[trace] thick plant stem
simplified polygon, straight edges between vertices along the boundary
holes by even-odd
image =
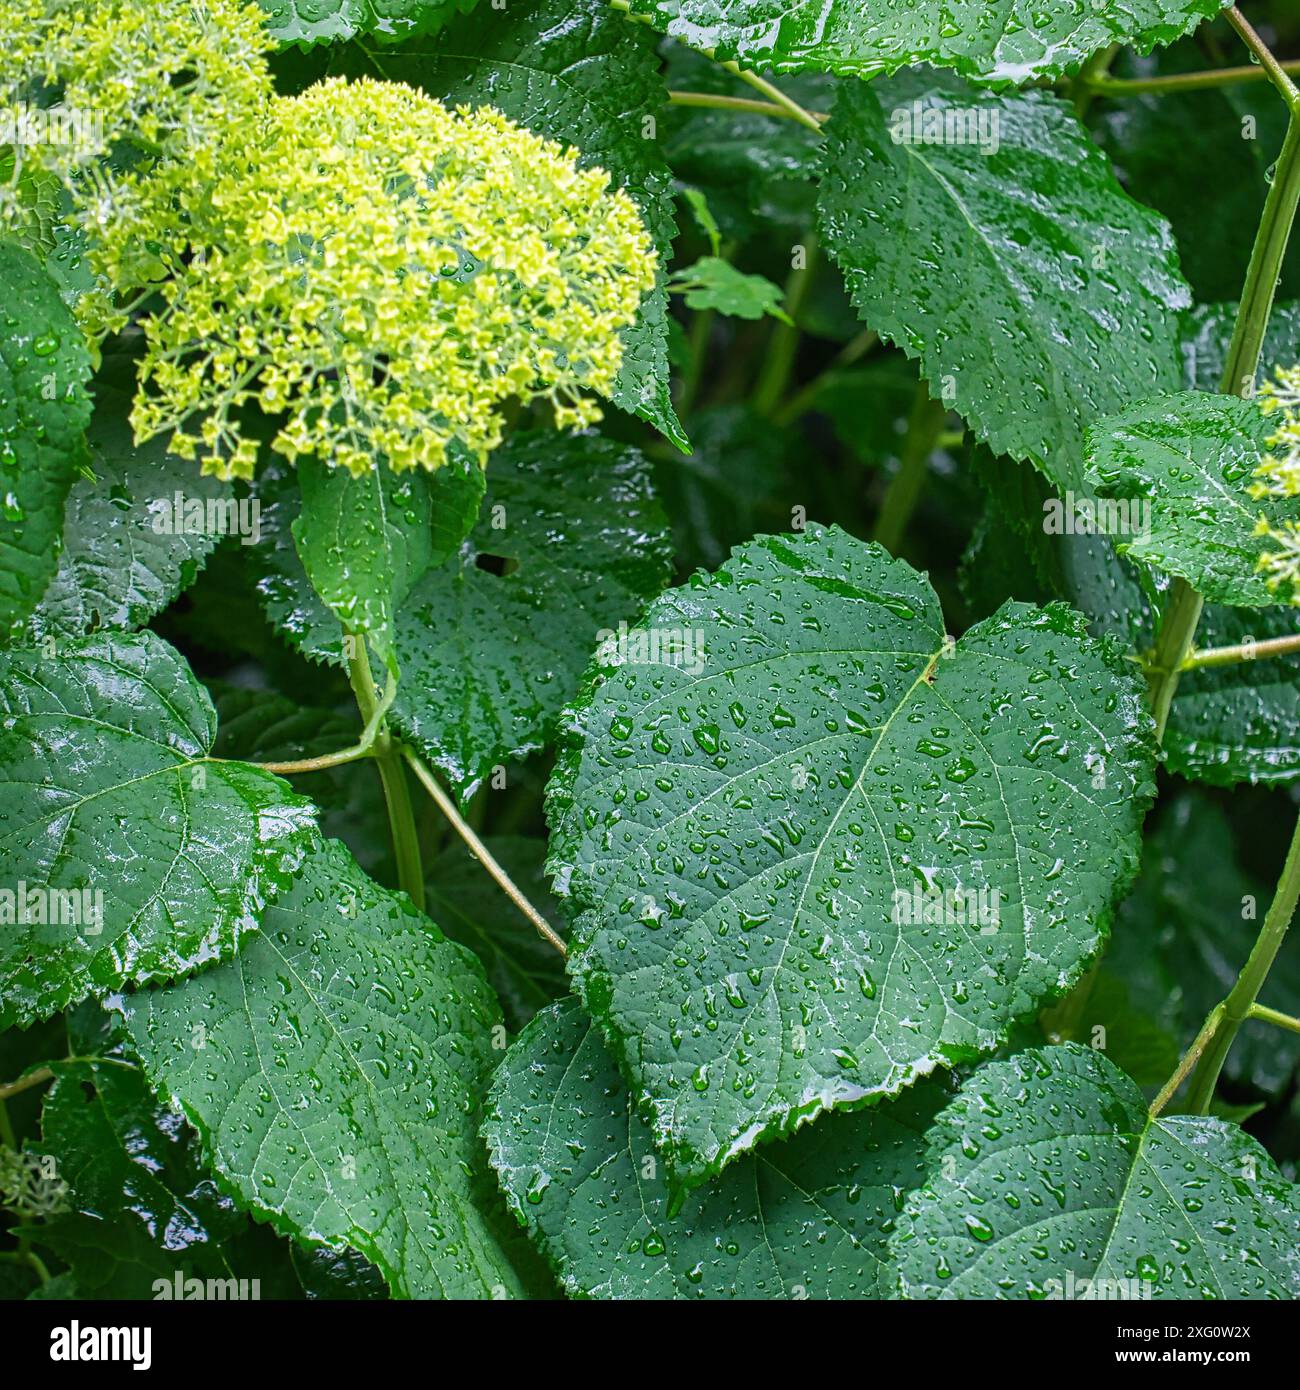
[[[1202,1115],[1208,1111],[1224,1062],[1241,1025],[1257,1007],[1256,1000],[1285,937],[1300,898],[1300,824],[1298,820],[1276,892],[1254,946],[1233,988],[1221,1006],[1222,1017],[1196,1068],[1189,1093],[1188,1110]]]
[[[420,847],[405,772],[398,747],[382,722],[385,705],[375,688],[364,638],[350,633],[346,640],[349,657],[349,678],[366,729],[377,728],[370,751],[378,767],[384,792],[400,886],[420,911],[425,908],[425,892]]]
[[[12,1082],[0,1085],[0,1104],[17,1094],[53,1079],[54,1072],[49,1067],[40,1067]]]
[[[1246,45],[1252,52],[1263,70],[1276,87],[1293,112],[1300,110],[1300,91],[1291,80],[1284,67],[1275,57],[1237,6],[1233,5],[1227,10],[1226,17]]]
[[[1293,1032],[1300,1033],[1300,1019],[1256,1003],[1251,1007],[1248,1018],[1268,1023]]]
[[[922,382],[917,389],[902,450],[899,470],[888,487],[872,538],[892,553],[897,552],[927,477],[929,460],[945,423],[947,412],[942,403],[931,400],[926,384]]]
[[[563,956],[567,956],[567,949],[563,940],[513,881],[465,819],[424,762],[410,748],[402,748],[402,755],[421,784],[482,865],[543,938]]]
[[[799,120],[798,116],[787,107],[776,102],[754,98],[734,97],[716,93],[670,90],[668,96],[671,104],[685,107],[710,108],[765,115],[774,118]],[[819,122],[828,119],[827,115],[817,112],[808,112]]]
[[[1272,185],[1269,190],[1256,239],[1222,381],[1222,392],[1247,398],[1252,397],[1264,339],[1282,265],[1300,199],[1300,113],[1293,111]],[[1202,597],[1182,579],[1174,580],[1162,616],[1155,650],[1148,667],[1151,704],[1158,736],[1162,740],[1183,667],[1191,649],[1203,605]]]
[[[1149,1111],[1149,1118],[1154,1119],[1160,1114],[1200,1059],[1211,1040],[1216,1035],[1223,1017],[1224,1007],[1221,1003],[1208,1016],[1200,1031],[1180,1062],[1177,1068],[1152,1102]]]

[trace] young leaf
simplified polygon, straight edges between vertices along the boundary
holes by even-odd
[[[781,306],[783,290],[762,276],[742,273],[729,263],[715,255],[702,258],[693,265],[675,272],[669,290],[684,295],[687,306],[694,310],[714,310],[727,315],[749,319],[759,319],[768,314],[793,327],[793,321]]]
[[[463,796],[469,796],[494,766],[539,748],[564,700],[572,695],[601,631],[614,627],[663,586],[668,576],[667,525],[649,488],[648,469],[639,452],[593,435],[558,438],[548,433],[516,433],[488,462],[488,492],[479,521],[458,554],[415,586],[396,617],[395,648],[402,677],[391,718],[443,772]],[[283,544],[283,513],[277,507],[262,518],[278,539],[261,587],[273,622],[308,656],[339,661],[342,652],[340,626],[308,590],[294,549]]]
[[[479,1157],[474,1113],[494,1063],[493,1034],[501,1014],[476,958],[443,935],[405,899],[368,881],[338,842],[320,842],[293,889],[264,914],[262,932],[235,960],[175,987],[139,992],[117,1002],[152,1083],[199,1129],[208,1161],[228,1188],[282,1232],[340,1249],[349,1244],[377,1265],[398,1297],[486,1297],[518,1293],[517,1281],[473,1198],[471,1172]]]
[[[223,1280],[256,1277],[257,1271],[232,1260],[231,1242],[247,1220],[203,1167],[194,1133],[153,1097],[138,1067],[118,1055],[53,1063],[56,1077],[44,1100],[40,1152],[54,1159],[57,1178],[66,1188],[62,1211],[30,1229],[33,1238],[71,1265],[80,1297],[153,1299],[155,1281],[195,1278]]]
[[[503,1002],[507,1023],[513,1031],[522,1028],[537,1010],[563,995],[567,990],[562,957],[524,918],[485,871],[481,863],[458,840],[428,865],[426,891],[427,908],[448,936],[474,951],[485,964],[489,981]],[[486,837],[488,849],[537,909],[553,924],[559,917],[544,871],[546,848],[544,840],[512,835]]]
[[[1262,515],[1279,522],[1286,509],[1280,501],[1254,501],[1247,490],[1272,430],[1256,403],[1235,397],[1188,391],[1147,400],[1099,422],[1089,431],[1086,451],[1089,489],[1095,497],[1125,502],[1130,529],[1116,536],[1117,551],[1160,572],[1184,578],[1209,601],[1231,605],[1262,608],[1279,602],[1255,567],[1267,540],[1254,534],[1256,519]]]
[[[860,1114],[833,1117],[744,1159],[675,1207],[650,1135],[598,1031],[570,999],[542,1011],[511,1048],[493,1080],[484,1134],[510,1208],[554,1267],[568,1295],[599,1298],[684,1299],[872,1298],[882,1296],[895,1283],[884,1259],[899,1194],[919,1184],[924,1175],[922,1135],[948,1093],[937,1080],[922,1081],[901,1099]]]
[[[624,334],[625,357],[613,401],[649,422],[685,453],[690,447],[670,401],[667,354],[668,313],[664,279],[676,230],[671,175],[653,134],[666,93],[652,35],[611,10],[604,0],[513,0],[507,12],[486,23],[477,15],[452,22],[436,41],[416,41],[368,58],[369,70],[425,89],[448,105],[491,103],[509,118],[581,152],[581,164],[603,167],[637,204],[656,245],[661,268],[660,283],[643,301],[637,321]]]
[[[994,452],[1032,460],[1059,486],[1081,488],[1083,430],[1093,420],[1180,384],[1176,311],[1190,303],[1167,224],[1122,192],[1102,155],[1068,106],[1044,92],[999,96],[946,76],[913,74],[882,84],[844,86],[829,124],[819,211],[822,234],[864,322],[920,362],[935,395],[959,411]],[[963,140],[927,143],[925,121],[956,123]],[[901,112],[913,133],[895,142]]]
[[[1142,53],[1182,37],[1223,8],[1226,0],[1129,0],[1119,5],[1040,5],[1031,0],[834,0],[815,7],[791,7],[776,0],[630,0],[630,12],[647,17],[658,29],[697,48],[712,48],[719,59],[781,73],[819,70],[864,77],[924,63],[949,68],[1002,85],[1056,77],[1077,68],[1089,55],[1112,44],[1130,45]]]
[[[908,1298],[1150,1297],[1156,1299],[1297,1297],[1300,1293],[1300,1254],[1295,1241],[1300,1201],[1261,1146],[1231,1123],[1204,1117],[1163,1117],[1152,1122],[1135,1084],[1100,1053],[1068,1044],[1027,1052],[981,1067],[937,1119],[928,1136],[928,1180],[909,1197],[890,1247]],[[1118,1282],[1084,1292],[1080,1280]]]
[[[0,653],[0,881],[13,898],[0,916],[0,1028],[28,1023],[93,994],[184,975],[230,955],[256,925],[267,898],[287,886],[315,835],[313,807],[279,779],[254,767],[210,758],[217,725],[211,701],[177,652],[149,632],[136,635],[106,634],[61,644],[53,657],[35,649]]]
[[[788,1131],[823,1110],[896,1093],[936,1067],[992,1049],[1036,1003],[1068,986],[1098,950],[1110,904],[1135,872],[1140,819],[1152,792],[1149,723],[1137,683],[1062,605],[1040,611],[1010,605],[951,646],[932,587],[912,568],[834,528],[811,527],[802,536],[762,538],[738,549],[716,575],[700,575],[650,605],[642,625],[648,634],[690,636],[691,661],[667,652],[642,665],[633,646],[597,665],[572,716],[573,733],[548,791],[553,873],[572,899],[571,975],[651,1116],[655,1140],[687,1182],[698,1182],[764,1137]]]
[[[194,579],[223,536],[238,531],[240,502],[227,484],[200,473],[196,465],[170,454],[161,439],[136,447],[128,419],[130,395],[98,380],[95,386],[96,411],[87,435],[91,476],[78,478],[68,494],[58,569],[29,621],[33,637],[83,636],[102,629],[137,629],[167,607]],[[256,527],[249,526],[247,543],[257,543]],[[241,502],[251,508],[253,498]]]
[[[484,488],[482,471],[471,462],[452,461],[432,476],[416,471],[399,474],[378,465],[360,478],[313,460],[303,460],[297,468],[303,507],[292,528],[296,547],[314,589],[347,630],[367,635],[380,659],[394,671],[393,624],[398,609],[412,588],[431,566],[445,562],[457,549],[477,515]]]
[[[86,460],[84,433],[92,411],[86,388],[91,366],[83,336],[48,275],[27,251],[0,240],[0,481],[0,640],[17,630],[37,603],[57,567],[65,501],[77,470]]]
[[[1137,885],[1119,909],[1105,966],[1126,981],[1132,1001],[1175,1037],[1181,1049],[1190,1045],[1210,1011],[1227,995],[1250,951],[1271,897],[1271,887],[1246,871],[1239,860],[1227,816],[1204,794],[1189,791],[1168,802],[1149,826]],[[1229,1081],[1275,1093],[1284,1088],[1300,1063],[1300,1039],[1263,1022],[1249,1021],[1242,1025],[1224,1066]],[[1290,936],[1283,941],[1259,1001],[1292,1012],[1300,1002],[1300,937]]]

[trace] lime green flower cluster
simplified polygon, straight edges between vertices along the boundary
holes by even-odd
[[[240,410],[252,402],[279,424],[272,446],[292,461],[306,454],[362,474],[380,457],[395,470],[439,467],[455,444],[482,461],[501,439],[500,405],[508,398],[550,400],[558,427],[588,425],[601,413],[585,392],[610,393],[621,362],[621,338],[654,278],[654,251],[634,205],[603,170],[578,168],[576,152],[539,137],[490,108],[451,110],[402,83],[329,79],[296,96],[270,101],[261,129],[242,131],[217,152],[206,179],[174,193],[183,217],[177,234],[171,205],[160,208],[156,234],[175,270],[163,288],[165,307],[145,323],[148,346],[133,423],[140,438],[171,430],[171,448],[220,476],[251,476],[258,446],[241,432]]]
[[[1271,498],[1291,499],[1300,497],[1300,367],[1278,368],[1274,379],[1263,386],[1260,393],[1261,407],[1266,415],[1280,415],[1278,427],[1267,441],[1271,452],[1263,456],[1249,490],[1256,500]],[[1263,554],[1257,564],[1271,590],[1283,592],[1293,603],[1300,604],[1300,526],[1289,520],[1278,522],[1261,517],[1255,526],[1255,535],[1268,537],[1277,548]]]
[[[31,209],[23,187],[43,175],[67,189],[75,219],[95,238],[111,230],[121,248],[119,278],[131,284],[147,278],[151,268],[139,223],[143,184],[169,178],[176,182],[193,173],[193,162],[231,127],[271,98],[272,86],[266,55],[273,46],[258,5],[239,0],[0,0],[0,104],[11,128],[26,133],[11,142],[0,161],[0,226],[21,233]],[[149,199],[156,208],[159,190],[153,188]]]

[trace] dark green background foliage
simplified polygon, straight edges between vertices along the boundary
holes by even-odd
[[[400,80],[449,103],[488,103],[605,169],[639,206],[660,264],[599,427],[561,436],[540,404],[518,412],[484,472],[462,459],[418,478],[263,461],[252,484],[219,484],[129,428],[138,332],[84,349],[65,260],[0,239],[0,883],[104,892],[100,923],[0,925],[0,1296],[150,1299],[160,1281],[250,1281],[264,1298],[1045,1298],[1077,1280],[1118,1280],[1158,1298],[1300,1297],[1300,1035],[1262,1021],[1244,1025],[1202,1114],[1183,1090],[1153,1116],[1148,1108],[1247,959],[1274,892],[1300,795],[1300,653],[1188,672],[1158,742],[1139,663],[1179,582],[1205,596],[1198,647],[1291,636],[1300,620],[1259,578],[1248,478],[1268,428],[1252,401],[1219,395],[1254,237],[1286,131],[1286,107],[1262,77],[1197,90],[1160,82],[1247,61],[1218,0],[1127,0],[1111,5],[835,0],[815,25],[771,0],[428,0],[262,0],[286,94],[331,74]],[[1066,490],[1154,506],[1154,526],[1140,538],[1051,533],[1043,517]],[[257,537],[161,531],[150,521],[177,491],[206,503],[257,503]],[[1300,250],[1284,257],[1260,373],[1300,361]],[[994,145],[896,140],[899,119],[983,119]],[[996,920],[898,917],[899,903],[955,893],[996,898]],[[1259,1003],[1300,1014],[1300,937],[1283,943]],[[1244,6],[1279,55],[1300,58],[1300,17],[1282,0]],[[296,764],[351,748],[378,698],[371,757],[309,771]],[[567,963],[507,894],[513,886],[564,940]],[[674,634],[649,660],[617,641],[618,632]]]

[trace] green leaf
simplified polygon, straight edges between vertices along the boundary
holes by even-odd
[[[1287,508],[1279,501],[1253,501],[1247,490],[1272,430],[1256,403],[1235,397],[1187,391],[1146,400],[1098,423],[1089,432],[1087,446],[1088,484],[1095,498],[1117,500],[1126,505],[1109,510],[1125,528],[1114,538],[1118,552],[1162,573],[1183,577],[1210,602],[1264,608],[1279,602],[1257,570],[1257,560],[1269,542],[1253,533],[1257,518],[1262,515],[1279,524]]]
[[[472,10],[479,0],[257,0],[267,15],[267,28],[281,44],[297,43],[305,47],[318,43],[347,40],[364,36],[380,42],[396,41],[416,33],[436,32],[458,14]]]
[[[597,1030],[571,1000],[542,1011],[514,1044],[494,1077],[484,1133],[510,1207],[555,1269],[570,1297],[682,1299],[874,1298],[893,1286],[883,1260],[899,1194],[919,1184],[924,1174],[921,1137],[947,1093],[936,1080],[923,1081],[898,1101],[858,1115],[832,1117],[733,1165],[716,1181],[675,1205],[650,1137]]]
[[[86,388],[91,366],[83,337],[53,282],[29,252],[0,240],[0,461],[0,639],[16,631],[34,608],[57,568],[65,502],[77,468],[85,462],[84,432],[92,411]]]
[[[1092,54],[1113,44],[1131,45],[1141,52],[1175,41],[1221,10],[1226,0],[1123,0],[1120,4],[1044,6],[1029,0],[835,0],[820,6],[792,7],[779,0],[630,0],[631,13],[647,17],[659,30],[696,48],[714,50],[718,59],[780,73],[819,70],[864,77],[926,62],[1004,85],[1059,76],[1075,69]]]
[[[243,1215],[203,1167],[193,1131],[154,1099],[138,1068],[119,1055],[54,1063],[56,1078],[44,1100],[40,1151],[55,1160],[58,1180],[66,1184],[65,1210],[31,1229],[32,1236],[71,1266],[80,1297],[152,1299],[157,1279],[174,1287],[175,1277],[225,1280],[256,1277],[258,1271],[232,1263],[230,1243],[246,1223]]]
[[[684,294],[687,307],[696,310],[713,310],[727,315],[749,319],[759,319],[768,314],[793,327],[793,321],[781,306],[783,290],[763,276],[742,273],[726,261],[715,255],[702,258],[694,264],[675,273],[669,287],[671,292]]]
[[[175,650],[148,632],[137,635],[107,634],[61,643],[54,658],[30,649],[0,654],[0,882],[15,898],[0,915],[0,1026],[24,1025],[93,994],[184,975],[231,954],[254,929],[267,898],[287,886],[315,833],[312,807],[279,779],[252,766],[211,759],[216,721],[210,699]],[[28,914],[58,921],[25,921],[16,895],[23,886],[40,896]]]
[[[442,564],[454,553],[474,522],[484,490],[482,471],[472,464],[450,463],[432,476],[419,472],[398,473],[379,465],[360,478],[313,460],[304,460],[297,468],[303,507],[292,528],[296,547],[313,587],[346,630],[367,635],[380,659],[394,671],[393,624],[398,609],[415,584],[434,564]]]
[[[1040,611],[1009,605],[951,647],[933,590],[910,566],[831,527],[761,540],[739,548],[716,575],[700,575],[650,605],[641,625],[648,634],[689,633],[690,656],[638,665],[635,644],[597,664],[572,716],[573,733],[547,794],[557,888],[572,896],[570,974],[652,1117],[655,1140],[687,1182],[699,1181],[764,1137],[785,1132],[823,1110],[892,1095],[937,1067],[991,1050],[1037,1003],[1069,986],[1100,948],[1110,904],[1135,872],[1140,821],[1152,791],[1149,722],[1137,683],[1062,605]],[[969,894],[935,926],[933,895]]]
[[[1102,155],[1067,105],[1042,92],[998,96],[947,77],[912,74],[885,84],[844,86],[829,125],[818,211],[823,239],[844,273],[851,297],[865,323],[919,361],[935,396],[951,404],[995,453],[1033,460],[1058,486],[1081,487],[1082,435],[1089,422],[1181,383],[1176,311],[1189,303],[1168,225],[1122,193]],[[980,122],[996,134],[996,154],[991,143],[894,143],[901,116]]]
[[[1127,983],[1132,1001],[1174,1037],[1181,1050],[1190,1045],[1210,1011],[1228,994],[1250,952],[1271,898],[1271,887],[1241,866],[1226,814],[1203,793],[1188,791],[1163,804],[1144,842],[1141,874],[1133,891],[1118,912],[1106,966]],[[1229,1081],[1275,1093],[1285,1088],[1300,1061],[1300,1039],[1269,1024],[1250,1020],[1241,1027],[1224,1067]],[[1300,1008],[1300,937],[1285,938],[1259,1001],[1291,1013]]]
[[[541,748],[565,699],[575,692],[585,663],[604,632],[633,615],[643,600],[658,592],[669,576],[666,523],[650,491],[647,466],[638,452],[594,435],[564,437],[536,431],[515,435],[488,461],[487,495],[479,522],[458,554],[415,586],[396,618],[395,647],[402,678],[390,717],[467,798],[495,766]],[[306,589],[296,553],[279,541],[261,587],[273,622],[308,656],[341,661],[341,631],[332,617]],[[268,508],[262,519],[272,534],[283,533],[283,511]]]
[[[690,447],[670,401],[667,349],[668,315],[664,273],[676,230],[671,175],[653,133],[666,93],[652,35],[611,10],[604,0],[511,0],[508,10],[485,24],[479,15],[451,23],[434,43],[418,40],[367,59],[369,71],[423,88],[449,105],[490,103],[516,122],[580,151],[582,165],[604,168],[638,205],[658,252],[661,282],[642,303],[637,322],[624,334],[625,358],[613,398],[615,404],[644,418],[684,452]]]
[[[100,381],[95,386],[96,412],[88,433],[90,477],[79,477],[68,494],[58,569],[31,618],[30,631],[35,638],[87,635],[101,629],[135,629],[150,621],[192,583],[223,536],[238,534],[253,545],[258,538],[253,499],[237,499],[228,485],[200,474],[195,464],[174,457],[159,439],[136,448],[129,420],[130,394]]]
[[[427,865],[427,903],[429,911],[450,938],[473,950],[486,965],[488,979],[503,1003],[507,1023],[513,1031],[521,1028],[538,1010],[567,992],[563,960],[553,946],[544,940],[485,871],[478,859],[458,840]],[[511,835],[485,837],[488,849],[534,906],[553,924],[560,918],[544,872],[547,845],[539,839]]]
[[[980,1068],[936,1120],[928,1136],[929,1180],[908,1198],[890,1247],[908,1298],[1024,1298],[1111,1297],[1190,1298],[1294,1298],[1300,1295],[1300,1255],[1295,1242],[1300,1203],[1261,1146],[1231,1123],[1203,1117],[1148,1119],[1145,1103],[1132,1081],[1093,1049],[1067,1045],[1030,1051]],[[1080,1280],[1134,1281],[1084,1293]]]
[[[228,1188],[281,1232],[341,1249],[349,1244],[376,1265],[397,1297],[484,1297],[515,1294],[518,1283],[473,1199],[471,1171],[479,1160],[475,1113],[493,1065],[493,1030],[500,1024],[500,1010],[473,955],[445,938],[406,898],[373,885],[336,841],[321,843],[292,890],[264,913],[262,933],[231,962],[177,986],[124,996],[118,1003],[151,1082],[199,1129],[207,1161]]]

